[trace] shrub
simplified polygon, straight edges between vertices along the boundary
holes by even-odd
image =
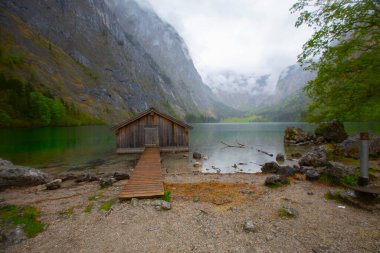
[[[164,197],[163,195],[162,199],[168,202],[172,201],[171,200],[171,191],[169,190],[165,190],[164,193]]]

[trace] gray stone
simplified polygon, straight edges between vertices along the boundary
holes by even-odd
[[[277,172],[280,167],[276,162],[267,162],[269,163],[265,163],[261,168],[262,173],[277,173]]]
[[[345,140],[348,136],[346,131],[345,131],[343,123],[337,120],[334,119],[329,122],[324,122],[318,125],[318,126],[315,130],[315,135],[318,137],[322,137],[328,142],[339,143]]]
[[[46,189],[49,190],[53,190],[57,189],[61,187],[62,179],[56,179],[52,181],[50,181],[50,182],[46,184]]]
[[[270,185],[285,184],[289,184],[290,182],[288,178],[284,176],[276,175],[271,175],[273,176],[268,176],[265,181],[265,185],[270,186]]]
[[[193,154],[193,158],[196,159],[201,159],[202,158],[202,154],[198,152],[194,152]]]
[[[306,132],[299,128],[293,127],[287,127],[285,130],[284,138],[284,142],[288,144],[298,145],[307,144],[308,144],[314,140],[315,138],[314,136]]]
[[[132,198],[131,201],[132,206],[136,207],[137,205],[138,207],[139,200],[136,198]]]
[[[313,170],[307,170],[305,174],[306,175],[306,179],[310,181],[315,181],[319,179],[320,175],[317,171]]]
[[[78,183],[83,182],[90,182],[99,180],[99,178],[93,173],[85,173],[78,175],[75,181],[76,182]]]
[[[121,180],[125,180],[130,178],[129,174],[125,172],[115,172],[113,175],[113,176],[117,181]]]
[[[360,158],[360,133],[349,137],[341,143],[337,145],[337,151],[341,154],[347,157],[350,157],[358,159]],[[369,133],[369,138],[368,142],[369,150],[369,156],[375,158],[379,158],[380,156],[380,136],[378,136],[372,133]]]
[[[284,162],[285,161],[285,157],[284,154],[280,153],[279,152],[276,156],[276,161],[279,162]]]
[[[280,166],[277,171],[277,174],[282,175],[287,177],[289,176],[293,176],[296,172],[296,171],[293,167],[287,166]]]
[[[299,216],[299,214],[297,210],[291,207],[287,207],[285,206],[282,208],[286,215],[286,216],[291,217],[295,217]]]
[[[58,176],[58,178],[62,179],[63,182],[66,181],[70,180],[74,180],[78,178],[78,175],[74,173],[68,172],[70,173],[65,172],[64,173],[60,173]]]
[[[99,179],[99,183],[101,187],[107,187],[112,186],[114,182],[116,182],[115,178],[111,177],[107,177],[109,178],[101,178]]]
[[[51,178],[48,174],[36,169],[28,167],[14,165],[10,162],[5,160],[0,159],[0,189],[3,189],[15,186],[31,186],[44,184],[51,180]]]
[[[322,167],[327,165],[328,164],[327,157],[327,151],[321,146],[322,147],[318,147],[314,148],[309,152],[303,155],[299,160],[299,165],[302,166]]]
[[[325,173],[330,176],[334,180],[338,182],[344,177],[348,176],[353,175],[355,174],[355,170],[354,168],[343,164],[338,162],[329,162],[325,169],[324,168],[324,173]]]
[[[155,207],[156,210],[169,210],[171,209],[171,205],[170,202],[169,202],[162,200],[156,200],[151,202],[151,205]]]
[[[257,232],[257,228],[253,221],[251,220],[249,220],[245,222],[243,227],[244,231],[249,233],[250,232]]]

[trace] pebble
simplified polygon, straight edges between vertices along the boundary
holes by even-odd
[[[249,232],[257,232],[257,229],[253,221],[251,220],[247,220],[249,221],[246,221],[243,227],[244,231]]]

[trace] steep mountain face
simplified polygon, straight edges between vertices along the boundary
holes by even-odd
[[[22,0],[0,1],[0,43],[2,47],[23,58],[23,64],[16,68],[0,67],[1,72],[10,77],[18,76],[65,102],[74,104],[78,109],[106,119],[112,123],[122,120],[127,116],[153,106],[176,117],[183,117],[188,113],[202,113],[215,116],[220,105],[212,100],[211,90],[203,84],[188,54],[186,46],[181,38],[171,26],[159,19],[157,15],[146,7],[142,7],[133,1],[102,0],[87,0],[79,1],[59,0],[55,1],[43,0],[34,1]]]

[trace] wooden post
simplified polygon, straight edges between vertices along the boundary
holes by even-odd
[[[369,154],[368,149],[368,144],[369,136],[368,132],[364,132],[360,133],[360,175],[358,180],[358,184],[361,186],[365,186],[368,185],[369,181],[368,172],[368,158]]]

